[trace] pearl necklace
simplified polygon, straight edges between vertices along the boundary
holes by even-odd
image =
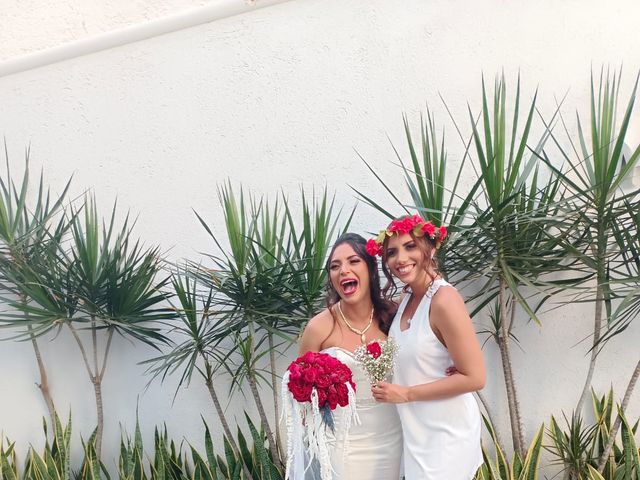
[[[338,302],[338,310],[340,314],[342,319],[347,327],[355,334],[360,335],[361,343],[366,345],[366,333],[372,325],[374,309],[372,308],[368,323],[364,329],[360,330],[352,326],[347,320],[341,308],[341,302]]]

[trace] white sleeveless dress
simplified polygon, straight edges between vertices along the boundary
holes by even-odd
[[[476,401],[471,392],[442,400],[420,401],[397,404],[403,430],[405,476],[407,480],[468,480],[473,478],[478,468],[483,462],[480,439],[481,431],[481,415]],[[441,286],[450,284],[444,280],[436,279],[419,304],[408,329],[400,331],[400,320],[408,302],[409,294],[402,300],[388,335],[394,337],[399,347],[398,354],[394,367],[393,383],[408,386],[429,383],[446,377],[445,370],[454,364],[448,351],[430,328],[429,314],[432,297]]]
[[[337,347],[331,347],[321,351],[336,357],[352,370],[353,380],[356,385],[356,406],[360,424],[352,424],[346,436],[337,436],[326,430],[331,454],[331,462],[335,473],[334,480],[399,480],[402,449],[402,429],[395,405],[376,402],[371,393],[370,383],[365,373],[350,351]],[[345,420],[344,409],[338,407],[334,410],[335,432],[342,432],[340,426]],[[307,473],[307,478],[314,478],[311,469]]]

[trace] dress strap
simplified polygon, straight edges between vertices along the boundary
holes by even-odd
[[[439,279],[434,280],[430,286],[425,293],[426,297],[430,298],[438,291],[440,287],[445,286],[450,286],[450,283],[445,280],[441,278],[437,278]]]

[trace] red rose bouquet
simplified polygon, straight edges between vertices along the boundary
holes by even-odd
[[[387,340],[381,341],[373,341],[359,347],[355,351],[355,358],[361,364],[371,383],[372,384],[385,380],[392,370],[395,357],[398,348],[397,344],[391,336]]]
[[[349,391],[347,384],[355,391],[355,385],[352,380],[352,373],[348,366],[329,354],[312,352],[307,352],[290,364],[288,368],[289,376],[287,387],[297,402],[312,402],[312,394],[316,393],[319,410],[334,410],[337,406],[346,407],[349,402]]]
[[[301,473],[307,470],[315,459],[320,468],[320,479],[325,480],[332,479],[332,471],[325,428],[328,427],[333,431],[335,427],[332,413],[338,406],[347,408],[346,417],[347,421],[342,424],[341,428],[349,429],[352,420],[358,421],[355,406],[355,387],[349,367],[333,356],[325,353],[307,352],[290,364],[283,377],[282,389],[283,405],[283,416],[286,420],[288,441],[286,478],[300,478]]]

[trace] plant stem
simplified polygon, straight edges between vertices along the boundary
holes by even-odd
[[[271,386],[273,394],[275,430],[276,438],[276,447],[279,454],[279,458],[282,458],[282,452],[283,452],[281,436],[278,419],[278,415],[280,410],[279,405],[279,399],[278,394],[276,369],[275,350],[274,342],[272,333],[268,333],[269,353],[271,381]]]
[[[104,354],[102,368],[98,362],[98,348],[96,328],[97,324],[95,316],[91,315],[92,335],[92,339],[94,370],[90,365],[87,353],[75,327],[70,323],[67,323],[80,349],[84,364],[94,389],[97,416],[96,439],[95,449],[98,460],[101,458],[101,452],[102,438],[104,426],[104,413],[101,385],[105,370],[114,330],[110,329]]]
[[[598,284],[596,290],[596,299],[594,319],[593,341],[588,371],[584,386],[582,392],[575,410],[576,414],[582,412],[583,406],[590,391],[591,384],[595,369],[598,352],[597,346],[601,337],[602,321],[602,312],[604,300],[603,290],[601,281],[604,281],[604,276],[603,274],[602,279],[598,273]]]
[[[248,372],[248,381],[261,421],[263,427],[266,434],[271,454],[275,462],[281,467],[283,466],[276,447],[273,433],[269,424],[265,409],[260,396],[254,372]]]
[[[25,311],[25,321],[26,321],[30,339],[33,347],[40,376],[40,382],[36,384],[43,397],[47,407],[52,426],[55,426],[55,407],[50,393],[48,377],[36,337],[33,333],[33,328],[29,323],[29,314]],[[20,293],[19,296],[21,304],[25,306],[28,304],[27,297],[24,293]]]
[[[521,420],[517,395],[517,391],[514,379],[509,347],[509,333],[510,329],[505,280],[501,277],[499,281],[500,321],[500,331],[498,337],[498,342],[503,368],[507,398],[508,402],[513,446],[515,452],[523,459],[525,454]]]
[[[208,390],[216,411],[221,422],[224,431],[235,454],[239,456],[239,450],[236,443],[227,420],[225,416],[218,397],[217,393],[214,388],[212,379],[209,376],[205,381]],[[210,365],[207,363],[206,365],[207,375],[210,375]]]
[[[35,355],[40,377],[40,382],[36,384],[40,391],[44,399],[53,425],[54,425],[55,407],[50,392],[48,378],[36,337],[31,333],[32,327],[29,325],[30,337]]]
[[[254,346],[255,330],[255,323],[249,318],[248,325],[248,336],[246,340],[248,342],[247,357],[244,359],[246,368],[246,375],[252,395],[256,404],[262,427],[267,437],[268,446],[274,462],[277,465],[281,468],[284,466],[281,458],[278,454],[278,450],[274,438],[273,432],[268,421],[268,418],[259,392],[255,370]]]
[[[87,355],[83,344],[75,328],[71,323],[66,323],[71,332],[80,350],[83,361],[88,374],[91,379],[95,376],[94,375],[89,364]]]
[[[628,405],[631,396],[640,375],[640,362],[639,360],[631,377],[623,398],[622,404],[620,405],[619,412],[612,428],[606,445],[598,461],[597,469],[599,473],[602,473],[609,457],[609,454],[612,448],[620,426],[622,418],[621,418],[620,413],[625,411]]]
[[[205,382],[216,411],[228,441],[235,455],[239,460],[243,459],[234,437],[230,429],[230,427],[223,410],[216,391],[215,390],[213,384],[213,371],[210,364],[203,353],[199,352],[204,361],[205,365],[206,377]],[[247,466],[243,460],[243,466],[244,472],[247,478],[251,478],[251,476]]]
[[[93,377],[92,382],[94,387],[94,391],[96,404],[97,417],[96,440],[95,449],[98,460],[101,458],[101,451],[104,422],[103,401],[102,397],[101,384],[101,379],[98,377]]]

